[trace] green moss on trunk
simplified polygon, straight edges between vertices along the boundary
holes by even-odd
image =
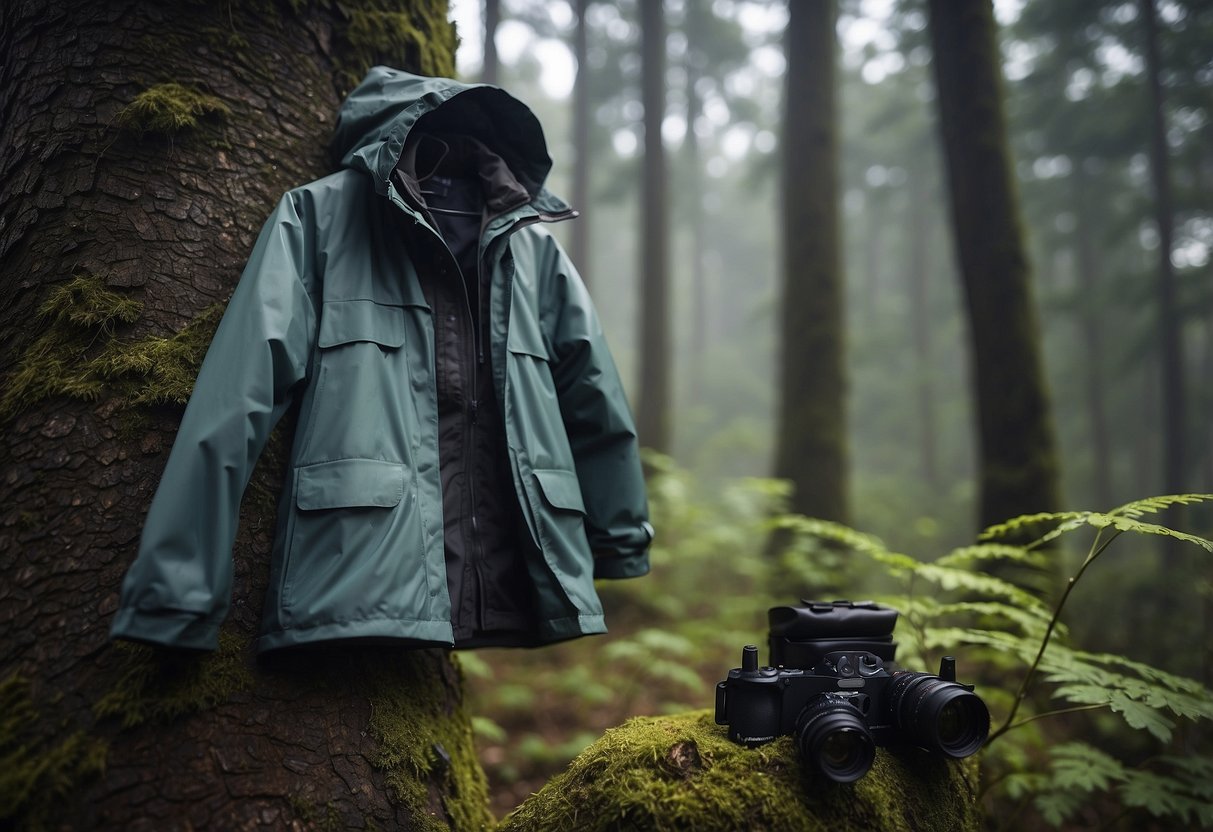
[[[143,132],[170,134],[197,126],[200,119],[206,117],[225,118],[231,115],[231,109],[219,98],[175,82],[157,84],[141,92],[117,114],[116,121],[122,128]]]
[[[16,828],[34,831],[55,827],[52,821],[57,806],[77,792],[80,785],[105,770],[106,745],[82,731],[74,731],[49,739],[35,735],[36,728],[42,721],[40,709],[33,701],[28,681],[14,675],[0,683],[0,827],[11,821]]]
[[[370,733],[379,746],[371,764],[385,772],[394,798],[403,803],[414,817],[416,830],[477,830],[491,828],[493,820],[488,808],[487,781],[475,753],[471,721],[459,696],[454,710],[439,659],[416,651],[369,673],[371,710]],[[438,782],[447,819],[430,813],[430,783]],[[460,679],[451,680],[462,688]]]
[[[212,306],[174,335],[126,339],[116,336],[116,327],[136,321],[142,312],[142,303],[110,288],[98,277],[78,275],[66,283],[52,288],[38,311],[38,320],[45,328],[22,353],[0,399],[0,419],[9,418],[33,404],[57,395],[88,401],[98,400],[105,392],[119,395],[128,406],[171,403],[184,404],[189,398],[198,369],[221,316],[221,306]]]
[[[93,710],[98,717],[118,717],[124,728],[131,728],[149,720],[168,721],[180,716],[205,710],[227,701],[234,693],[252,688],[253,678],[248,662],[248,641],[230,632],[221,631],[218,650],[209,654],[175,653],[146,645],[119,643],[113,648],[123,656],[116,684],[94,705]]]
[[[732,743],[707,710],[666,717],[636,718],[609,732],[575,759],[568,769],[548,783],[504,820],[498,832],[522,832],[526,830],[695,830],[701,832],[747,829],[795,832],[850,830],[873,832],[921,830],[975,830],[980,826],[976,794],[976,765],[970,760],[956,763],[917,749],[880,750],[871,772],[854,784],[840,785],[804,771],[788,737],[753,750]]]

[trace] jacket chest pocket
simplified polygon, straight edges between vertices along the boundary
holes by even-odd
[[[397,349],[405,345],[405,307],[383,304],[370,300],[343,300],[339,301],[327,301],[323,304],[317,344],[320,349],[327,350],[348,345],[363,343],[375,344],[388,349]]]
[[[404,435],[409,378],[406,341],[406,308],[367,300],[342,300],[323,303],[317,339],[318,368],[311,396],[304,462],[346,457],[405,459]]]

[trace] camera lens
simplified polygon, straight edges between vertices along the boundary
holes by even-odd
[[[902,672],[895,674],[890,686],[889,705],[893,722],[908,739],[921,746],[957,758],[969,756],[981,748],[988,736],[990,721],[988,709],[979,697],[959,684],[925,673]]]
[[[805,707],[798,718],[795,734],[796,745],[805,761],[834,782],[847,783],[860,779],[870,768],[875,757],[875,745],[859,710],[844,697],[825,694],[814,697]]]

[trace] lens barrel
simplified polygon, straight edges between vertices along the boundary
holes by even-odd
[[[957,758],[970,756],[981,748],[988,736],[990,724],[989,712],[982,700],[964,686],[927,673],[900,672],[895,674],[889,688],[888,706],[893,723],[907,739],[922,747]]]
[[[875,758],[875,744],[860,711],[844,697],[824,694],[815,697],[807,703],[797,720],[794,738],[803,760],[831,780],[841,783],[854,782],[868,772]]]

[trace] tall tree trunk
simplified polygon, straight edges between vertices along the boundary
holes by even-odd
[[[1184,493],[1186,489],[1184,360],[1181,341],[1182,323],[1178,310],[1176,279],[1171,258],[1173,239],[1173,203],[1171,191],[1163,93],[1156,18],[1153,0],[1140,0],[1139,4],[1143,21],[1150,111],[1151,133],[1150,161],[1154,196],[1154,212],[1158,233],[1157,321],[1161,363],[1163,440],[1163,489],[1170,494]],[[1169,513],[1169,523],[1178,521],[1177,507]]]
[[[591,123],[588,56],[588,28],[586,18],[590,0],[575,0],[577,20],[574,36],[574,56],[578,67],[573,90],[574,105],[573,124],[574,165],[572,189],[573,206],[584,213],[571,225],[570,255],[585,282],[590,285],[590,231],[588,210],[590,201],[590,157]]]
[[[700,64],[695,59],[703,48],[705,29],[703,16],[712,13],[704,4],[693,3],[686,6],[684,31],[687,38],[686,83],[686,131],[683,149],[686,177],[684,209],[690,226],[688,261],[691,292],[689,363],[689,394],[692,401],[698,402],[703,388],[705,357],[707,349],[709,288],[707,284],[704,251],[705,247],[701,149],[695,125],[702,112],[702,101],[696,86],[702,76]]]
[[[1030,273],[1020,224],[1003,108],[1001,64],[991,0],[930,0],[930,33],[954,229],[973,345],[973,370],[980,454],[980,522],[990,524],[1023,514],[1057,509],[1059,504],[1058,461],[1040,353],[1037,317],[1032,298]]]
[[[667,453],[670,447],[670,377],[671,349],[669,301],[668,213],[665,151],[662,134],[665,106],[666,28],[662,0],[641,0],[642,96],[644,111],[644,147],[641,224],[640,351],[640,383],[637,425],[639,439],[644,447]]]
[[[925,180],[921,172],[911,169],[908,183],[910,203],[908,207],[909,284],[917,384],[917,405],[919,425],[920,466],[926,486],[933,495],[940,482],[935,424],[934,362],[932,356],[932,321],[930,313],[927,212],[922,209],[928,198]]]
[[[782,244],[781,353],[776,474],[791,481],[795,489],[789,506],[793,511],[840,522],[847,522],[847,453],[845,407],[843,288],[838,205],[838,129],[836,107],[836,6],[835,2],[789,3],[789,18],[785,35],[786,73],[782,192]]]
[[[283,191],[328,172],[325,150],[339,98],[372,62],[392,63],[431,73],[452,74],[454,40],[445,2],[317,4],[61,3],[13,1],[0,5],[0,311],[3,436],[0,440],[0,820],[2,828],[177,829],[432,827],[439,821],[474,829],[489,819],[457,670],[446,651],[320,650],[258,664],[250,652],[267,579],[270,537],[284,454],[269,452],[256,473],[241,515],[232,607],[217,653],[203,657],[106,642],[122,576],[134,555],[141,524],[217,315],[232,290],[264,217]]]
[[[481,77],[482,83],[499,85],[499,62],[495,42],[495,38],[500,21],[500,0],[484,0],[484,33],[483,56]]]
[[[1074,159],[1073,181],[1075,185],[1077,261],[1078,277],[1083,296],[1089,300],[1080,309],[1082,338],[1086,358],[1085,395],[1090,436],[1089,445],[1092,458],[1092,497],[1100,511],[1112,508],[1111,455],[1106,407],[1104,399],[1103,336],[1100,306],[1095,300],[1098,296],[1101,269],[1093,235],[1091,216],[1093,209],[1088,178],[1083,158]]]

